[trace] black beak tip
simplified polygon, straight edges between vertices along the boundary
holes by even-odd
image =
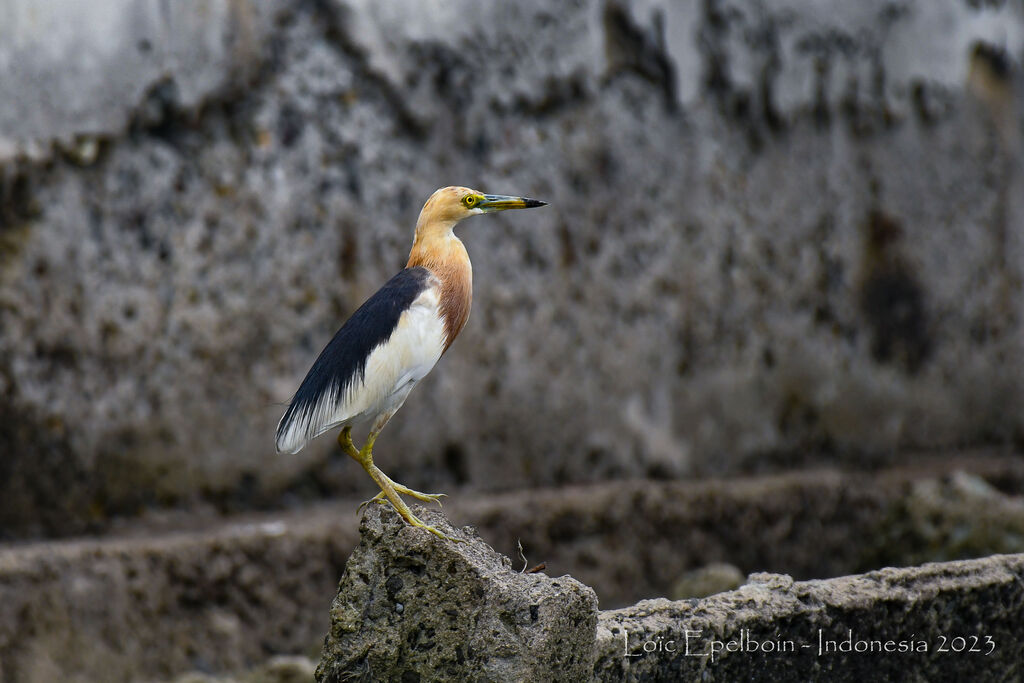
[[[544,206],[548,203],[543,201],[534,199],[524,198],[525,208],[531,208]]]

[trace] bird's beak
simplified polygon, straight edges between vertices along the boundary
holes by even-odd
[[[492,212],[510,209],[519,209],[545,206],[547,203],[543,201],[521,197],[498,195],[483,195],[485,199],[476,206],[486,212]]]

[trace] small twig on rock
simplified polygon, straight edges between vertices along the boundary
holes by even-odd
[[[528,562],[525,556],[523,547],[520,539],[517,538],[517,545],[519,556],[524,563],[523,568],[519,573],[536,573],[542,571],[546,568],[546,563],[543,562],[527,570]]]

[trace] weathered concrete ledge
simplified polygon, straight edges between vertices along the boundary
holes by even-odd
[[[647,600],[629,608],[599,613],[592,591],[570,577],[553,578],[513,571],[508,559],[497,554],[469,527],[457,532],[439,511],[419,509],[423,520],[466,543],[445,541],[405,525],[392,510],[375,507],[363,517],[362,541],[350,560],[331,610],[332,623],[316,678],[322,683],[356,680],[450,680],[499,681],[554,680],[643,681],[827,680],[836,681],[895,680],[911,675],[918,680],[1003,680],[1019,673],[1024,654],[1019,626],[1024,618],[1024,555],[1000,556],[902,569],[887,569],[838,579],[796,582],[786,575],[755,574],[738,590],[692,601]]]
[[[677,601],[647,600],[629,608],[601,612],[597,623],[595,681],[759,681],[823,680],[836,681],[897,680],[1016,680],[1023,674],[1024,648],[1020,627],[1024,614],[1024,555],[999,555],[981,559],[929,564],[907,568],[889,568],[856,576],[798,582],[786,575],[753,573],[740,589],[701,600]]]
[[[13,546],[0,552],[0,682],[46,683],[50,681],[129,681],[169,679],[184,671],[222,672],[247,670],[277,653],[305,653],[322,638],[326,620],[312,611],[318,606],[322,613],[355,539],[351,509],[348,515],[313,515],[307,520],[278,516],[228,524],[206,531],[158,533],[113,539]]]
[[[723,561],[744,571],[780,571],[802,579],[852,574],[883,566],[1024,551],[1024,501],[1006,493],[1024,490],[1024,458],[988,457],[926,458],[917,466],[866,472],[819,470],[738,479],[679,482],[626,482],[475,497],[455,491],[443,509],[456,524],[474,524],[489,544],[514,559],[519,538],[531,565],[545,562],[552,574],[570,574],[596,590],[604,607],[621,607],[652,596],[671,596],[674,583],[690,569]],[[8,680],[42,683],[54,680],[160,680],[189,670],[219,673],[249,669],[276,654],[317,654],[328,626],[329,598],[357,541],[356,500],[225,520],[193,516],[175,523],[134,523],[113,537],[0,546],[0,669]]]

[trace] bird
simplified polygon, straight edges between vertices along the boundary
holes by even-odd
[[[373,463],[373,446],[380,432],[405,401],[413,387],[427,375],[466,325],[472,304],[472,267],[466,247],[453,231],[459,222],[474,215],[545,206],[547,202],[518,196],[487,194],[467,187],[451,186],[436,190],[424,204],[418,218],[407,264],[352,314],[317,357],[289,403],[275,430],[277,453],[296,453],[313,439],[339,426],[338,442],[343,451],[361,465],[382,491],[365,503],[390,503],[407,523],[447,540],[457,541],[417,518],[401,498],[401,494],[426,502],[439,502],[445,494],[421,493],[393,481]],[[357,449],[352,439],[352,428],[368,426],[370,431],[362,447]]]

